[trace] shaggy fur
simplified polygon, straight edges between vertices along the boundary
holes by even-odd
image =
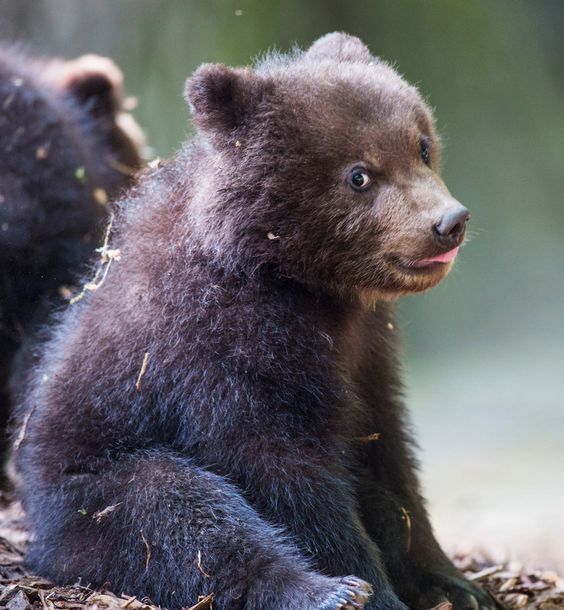
[[[44,321],[49,310],[63,302],[60,290],[72,284],[99,242],[108,213],[105,203],[129,185],[141,162],[138,150],[139,129],[122,111],[122,74],[113,63],[101,57],[86,56],[74,61],[32,60],[11,48],[0,48],[0,421],[3,429],[9,412],[8,382],[17,351],[34,333],[35,328]],[[30,353],[27,349],[21,351],[14,378],[13,388],[16,392],[22,384]]]
[[[437,143],[430,114],[416,90],[354,38],[337,33],[320,39],[307,52],[267,58],[254,68],[236,69],[204,64],[188,82],[186,92],[199,133],[173,161],[148,176],[124,202],[113,244],[122,254],[101,289],[68,310],[49,345],[22,409],[27,419],[17,457],[22,497],[35,533],[27,560],[32,569],[58,582],[108,583],[115,590],[150,598],[171,609],[192,605],[199,595],[214,593],[217,610],[308,610],[429,608],[447,598],[459,609],[494,606],[493,600],[458,573],[436,543],[421,499],[401,397],[391,300],[397,295],[432,287],[448,272],[448,263],[419,268],[413,262],[445,251],[432,230],[445,211],[458,207],[436,174]],[[362,193],[350,187],[351,168],[362,166],[373,182]],[[432,142],[431,168],[422,160],[421,135]]]

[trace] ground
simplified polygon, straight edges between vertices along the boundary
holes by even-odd
[[[27,533],[23,524],[23,513],[18,503],[0,497],[0,607],[9,610],[156,610],[156,606],[146,599],[140,600],[117,591],[113,592],[105,589],[98,591],[91,589],[86,582],[71,586],[59,587],[27,572],[23,565],[23,553],[27,539]],[[470,579],[479,581],[510,608],[528,610],[564,610],[564,583],[554,572],[526,571],[514,562],[510,564],[495,564],[483,553],[476,552],[470,555],[456,555],[454,560],[458,567],[463,570]],[[194,604],[189,610],[213,610],[213,595],[194,600]],[[448,604],[444,604],[439,610],[449,610]]]

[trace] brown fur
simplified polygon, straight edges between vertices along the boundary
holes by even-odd
[[[186,92],[199,133],[175,159],[146,178],[124,203],[113,244],[122,254],[103,287],[71,309],[57,328],[22,408],[31,415],[17,458],[22,496],[35,533],[28,560],[34,570],[58,581],[108,582],[116,589],[175,608],[194,604],[199,594],[215,593],[214,608],[221,610],[405,610],[406,606],[426,610],[448,598],[457,610],[494,607],[494,600],[459,574],[435,541],[419,490],[411,439],[401,396],[391,297],[432,287],[448,273],[449,263],[415,268],[418,260],[444,252],[463,239],[463,222],[444,244],[435,232],[446,210],[459,209],[436,174],[437,141],[429,111],[416,90],[354,38],[336,33],[318,40],[308,52],[269,57],[253,68],[233,69],[216,65],[203,65],[188,82]],[[359,193],[350,170],[361,164],[372,179],[371,187]],[[99,523],[89,516],[116,504],[120,506]],[[430,168],[420,140],[422,134],[432,143]],[[207,575],[196,569],[201,556]]]

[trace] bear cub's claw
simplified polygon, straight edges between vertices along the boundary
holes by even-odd
[[[333,579],[336,585],[329,598],[324,605],[320,607],[320,610],[360,610],[364,607],[373,591],[372,585],[354,576],[348,576],[346,577]]]

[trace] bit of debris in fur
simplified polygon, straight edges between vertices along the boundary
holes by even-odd
[[[141,387],[141,381],[146,371],[149,357],[149,352],[145,352],[138,377],[136,381],[135,387],[137,391],[139,391]]]
[[[23,553],[29,536],[23,525],[24,515],[19,504],[4,498],[0,495],[0,607],[12,610],[161,610],[148,599],[138,599],[126,593],[118,595],[110,591],[95,591],[89,587],[76,584],[71,586],[56,586],[42,578],[29,574],[23,565]],[[456,566],[470,579],[478,582],[495,596],[511,610],[522,608],[526,610],[564,610],[564,582],[554,572],[527,570],[515,562],[500,564],[494,563],[483,552],[475,552],[454,554],[453,560]],[[211,610],[215,593],[200,597],[196,604],[186,610]],[[147,567],[150,559],[150,548],[142,532],[142,537],[147,548]],[[432,610],[450,610],[448,603],[436,607]]]
[[[114,215],[111,215],[106,231],[102,247],[96,249],[96,252],[100,253],[100,263],[92,280],[84,285],[80,293],[74,297],[70,299],[69,304],[73,305],[82,299],[88,291],[95,291],[103,285],[109,271],[111,264],[114,260],[117,262],[121,259],[121,253],[119,249],[109,249],[109,241],[114,219]]]
[[[138,107],[139,103],[139,101],[137,97],[133,96],[128,96],[123,100],[122,107],[124,111],[130,112],[134,110]]]
[[[98,523],[99,523],[123,504],[123,502],[116,503],[118,504],[108,506],[101,510],[94,513],[91,517]]]
[[[44,146],[40,146],[36,149],[36,153],[35,155],[37,160],[43,160],[47,158],[49,153],[48,147]]]
[[[452,610],[453,607],[451,603],[447,601],[444,601],[439,604],[431,609],[432,610]]]
[[[366,436],[358,437],[354,440],[365,443],[371,442],[379,440],[381,436],[381,432],[375,432]]]
[[[96,202],[101,205],[106,205],[108,202],[108,196],[106,191],[102,188],[97,188],[93,190],[93,197]]]
[[[395,327],[394,326],[392,322],[388,322],[386,326],[388,330],[393,331]]]
[[[4,100],[2,105],[2,109],[5,111],[8,110],[11,105],[13,101],[15,96],[13,94],[9,94]]]
[[[272,232],[268,232],[267,234],[267,238],[270,240],[276,240],[280,239],[280,236],[276,235]]]
[[[400,509],[402,513],[402,520],[404,520],[406,524],[407,533],[406,540],[406,552],[409,553],[411,549],[411,542],[412,520],[410,514],[406,508],[402,506]]]
[[[140,530],[141,537],[146,548],[146,554],[145,571],[149,570],[148,569],[151,557],[151,548],[144,534],[143,530]]]
[[[199,571],[207,578],[211,577],[210,576],[203,568],[202,563],[202,555],[201,550],[198,550],[197,559],[197,564],[196,564]]]
[[[137,176],[138,170],[122,163],[117,160],[111,156],[107,156],[106,161],[110,167],[111,167],[115,170],[124,175],[131,176]]]
[[[76,168],[75,173],[75,177],[80,183],[84,184],[86,180],[86,174],[84,165]]]
[[[60,296],[64,299],[69,301],[72,297],[72,288],[66,285],[62,285],[58,287],[57,291]]]
[[[20,430],[16,439],[13,444],[13,449],[16,453],[24,440],[26,435],[29,421],[35,409],[35,406],[33,406],[28,413],[24,416]]]

